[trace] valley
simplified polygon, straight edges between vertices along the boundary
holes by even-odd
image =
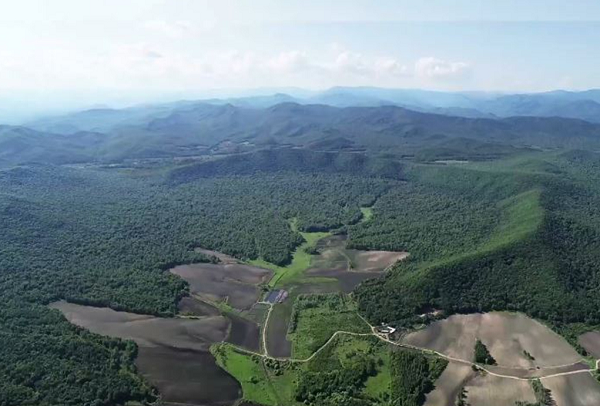
[[[112,164],[100,159],[80,165],[30,162],[0,169],[0,219],[3,223],[0,292],[5,304],[0,319],[4,365],[3,393],[33,399],[40,405],[78,405],[102,395],[103,404],[231,405],[246,402],[267,406],[303,404],[317,406],[454,405],[461,399],[471,405],[529,403],[543,406],[548,392],[559,406],[593,406],[600,387],[596,368],[600,303],[596,301],[600,194],[600,159],[595,152],[560,147],[529,148],[530,137],[514,143],[501,126],[496,136],[505,138],[502,148],[475,147],[475,135],[451,143],[461,156],[446,157],[448,145],[440,145],[427,132],[403,133],[418,151],[399,153],[404,141],[387,141],[388,129],[379,129],[377,138],[355,136],[370,144],[362,151],[311,146],[313,134],[293,145],[249,143],[254,149],[211,154],[204,159],[154,157]],[[267,114],[304,114],[305,107],[280,106]],[[349,113],[323,110],[324,127]],[[370,110],[374,125],[398,110]],[[90,383],[81,391],[60,385],[79,379]],[[462,118],[451,125],[482,126]],[[36,349],[35,361],[18,354]],[[476,353],[483,348],[486,361],[477,361]]]
[[[600,51],[600,2],[592,0],[417,1],[253,0],[18,0],[0,6],[0,132],[0,406],[600,406]]]
[[[425,397],[425,405],[453,405],[459,394],[464,392],[469,405],[487,405],[498,402],[537,401],[529,382],[539,380],[556,393],[560,405],[588,405],[591,397],[600,396],[600,383],[591,384],[585,377],[596,371],[596,360],[584,359],[562,338],[543,325],[519,313],[489,313],[451,316],[422,328],[390,334],[381,333],[359,315],[353,300],[344,293],[352,291],[364,278],[375,277],[409,255],[401,252],[360,251],[346,248],[346,238],[325,233],[303,233],[306,242],[297,248],[308,255],[303,269],[298,270],[298,253],[294,254],[291,264],[285,267],[275,267],[279,273],[263,268],[245,265],[235,258],[215,251],[200,249],[195,251],[218,259],[218,263],[177,266],[169,271],[189,282],[190,296],[180,301],[178,318],[159,318],[61,302],[52,303],[49,307],[60,310],[71,323],[102,335],[135,341],[139,349],[136,364],[141,374],[160,390],[165,405],[194,404],[224,405],[242,399],[268,405],[296,404],[295,396],[290,390],[300,373],[321,359],[336,360],[335,352],[343,342],[370,351],[377,347],[380,365],[364,384],[365,395],[380,397],[390,396],[385,388],[393,383],[388,364],[390,351],[415,351],[445,360],[448,364]],[[473,350],[476,338],[485,342],[498,365],[484,365],[473,363]],[[580,338],[588,349],[600,344],[596,333],[587,333]],[[585,394],[567,401],[572,385],[585,385],[576,391]],[[352,286],[344,276],[350,273],[359,275]],[[275,296],[265,293],[270,286],[278,286]],[[267,297],[285,297],[280,301],[265,301]]]

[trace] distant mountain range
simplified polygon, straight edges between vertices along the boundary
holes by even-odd
[[[361,88],[357,89],[337,89],[311,96],[310,102],[328,100],[329,104],[299,104],[296,99],[281,94],[225,100],[189,101],[158,105],[140,106],[124,109],[94,109],[29,123],[28,127],[0,126],[0,166],[39,162],[43,163],[114,162],[130,159],[219,155],[282,147],[303,148],[321,151],[383,152],[392,151],[419,159],[453,159],[465,156],[485,159],[512,153],[519,149],[548,149],[559,148],[600,149],[600,124],[573,118],[530,116],[501,118],[464,117],[439,114],[440,110],[463,112],[475,117],[469,103],[492,106],[520,105],[538,108],[548,100],[559,100],[572,106],[580,105],[591,106],[596,102],[579,100],[583,93],[557,92],[533,96],[502,96],[487,94],[438,93],[423,91],[403,91]],[[340,103],[359,104],[361,100],[372,104],[381,99],[380,106],[332,107],[336,100]],[[418,111],[390,104],[383,97],[396,103],[402,99],[411,102]],[[435,101],[438,107],[431,107],[436,113],[425,112],[424,104]],[[600,97],[594,90],[586,93],[590,97]],[[353,93],[352,97],[343,96],[347,90]]]
[[[176,102],[163,104],[143,105],[122,109],[93,109],[55,117],[50,117],[24,123],[27,128],[66,134],[81,131],[95,131],[104,132],[125,124],[138,124],[153,118],[169,115],[173,111],[190,106],[201,104],[223,105],[228,104],[238,107],[263,109],[283,103],[295,103],[305,105],[318,104],[335,107],[367,107],[396,106],[420,112],[471,118],[501,118],[521,116],[575,118],[600,124],[600,90],[593,90],[574,92],[560,90],[542,93],[506,94],[495,92],[445,92],[414,89],[391,89],[368,87],[338,87],[318,92],[283,89],[293,94],[279,93],[264,95]]]

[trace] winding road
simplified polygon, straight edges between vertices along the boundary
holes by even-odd
[[[290,358],[283,358],[273,357],[268,354],[266,339],[266,331],[268,324],[270,314],[273,307],[271,304],[265,320],[265,325],[263,329],[263,353],[259,353],[236,346],[236,350],[244,353],[274,360],[305,363],[310,361],[335,340],[338,335],[365,336],[374,336],[383,341],[389,344],[400,347],[422,352],[428,354],[435,355],[448,361],[470,366],[475,367],[479,370],[496,377],[521,381],[530,381],[536,379],[540,380],[582,373],[590,373],[596,371],[600,366],[600,360],[596,360],[595,368],[581,369],[556,373],[526,377],[504,374],[495,372],[487,367],[468,360],[453,357],[437,351],[391,340],[384,334],[377,333],[376,328],[371,325],[361,316],[359,316],[371,329],[371,333],[358,333],[346,331],[337,331],[320,347],[310,356],[304,359]],[[570,364],[540,368],[535,372],[543,373],[543,369],[552,369],[573,367],[586,361],[582,359],[580,361]],[[515,369],[515,371],[529,371],[522,369]]]

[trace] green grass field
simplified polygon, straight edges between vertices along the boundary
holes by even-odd
[[[291,263],[286,266],[279,266],[268,262],[262,259],[252,260],[248,263],[259,267],[273,270],[274,274],[269,283],[270,288],[278,288],[302,279],[304,271],[309,269],[312,255],[308,251],[315,246],[316,242],[321,239],[331,235],[329,232],[299,232],[306,241],[297,247],[293,254]],[[298,231],[297,226],[297,219],[290,220],[290,225],[293,231]]]
[[[226,370],[241,383],[244,400],[268,406],[288,406],[301,405],[295,399],[295,391],[297,380],[301,374],[310,371],[323,371],[337,369],[351,369],[369,359],[376,367],[376,375],[369,377],[362,388],[361,397],[367,398],[377,403],[385,404],[389,397],[391,378],[389,365],[390,357],[388,348],[374,337],[361,337],[345,335],[340,335],[327,347],[327,351],[320,352],[318,356],[306,363],[288,363],[282,368],[273,368],[272,361],[265,362],[259,357],[237,351],[230,343],[216,344],[211,347],[211,351],[215,356],[219,365]]]
[[[267,406],[292,405],[296,404],[293,400],[294,381],[296,377],[297,370],[291,368],[284,370],[282,374],[276,375],[264,366],[261,358],[237,351],[233,345],[225,343],[213,345],[211,351],[215,357],[219,366],[227,371],[240,382],[245,400]]]
[[[358,315],[355,304],[345,295],[339,294],[326,294],[322,295],[303,295],[298,298],[294,306],[295,310],[293,323],[295,327],[289,337],[292,343],[292,357],[302,359],[307,358],[327,342],[336,331],[345,331],[359,333],[370,333],[370,328]]]
[[[373,216],[373,211],[372,207],[360,207],[360,210],[362,214],[362,217],[361,222],[365,222],[370,220]]]

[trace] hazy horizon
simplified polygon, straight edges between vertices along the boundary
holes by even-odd
[[[570,2],[533,0],[525,3],[515,0],[501,2],[460,0],[451,3],[435,0],[424,3],[385,0],[375,3],[363,0],[345,2],[291,1],[283,3],[272,0],[178,1],[142,0],[96,2],[67,0],[52,1],[26,0],[6,5],[0,18],[0,35],[11,40],[0,43],[0,120],[6,121],[6,117],[59,112],[104,104],[116,107],[135,104],[200,98],[237,96],[255,89],[293,87],[318,90],[339,86],[362,86],[449,91],[481,91],[515,93],[541,92],[560,89],[577,91],[600,87],[600,56],[595,44],[600,43],[600,3],[589,0]]]

